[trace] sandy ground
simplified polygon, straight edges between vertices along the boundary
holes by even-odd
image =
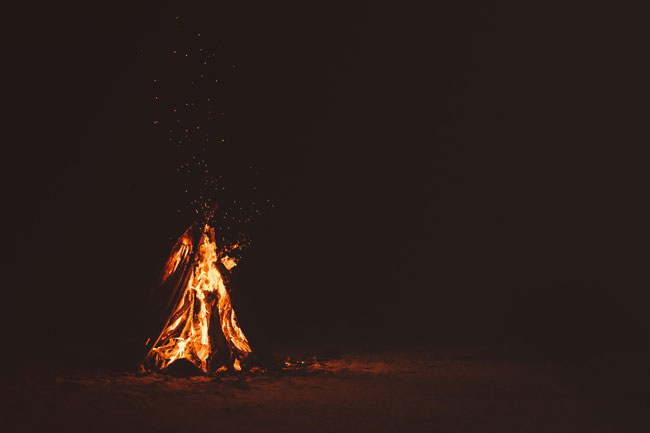
[[[291,366],[281,372],[182,378],[163,375],[104,371],[28,373],[14,377],[4,389],[7,431],[48,432],[433,432],[649,432],[650,396],[645,381],[636,380],[631,368],[624,372],[607,360],[597,359],[586,362],[544,362],[512,358],[480,356],[480,351],[469,351],[421,350],[342,354],[336,357],[293,355]]]

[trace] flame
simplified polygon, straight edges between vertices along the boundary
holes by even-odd
[[[185,259],[187,255],[191,254],[191,248],[192,240],[188,229],[181,237],[176,243],[168,260],[165,265],[163,274],[162,279],[163,282],[171,275],[175,272],[178,267],[179,263]]]
[[[183,295],[166,326],[145,359],[149,359],[158,369],[163,369],[178,359],[187,359],[205,372],[209,372],[211,355],[216,348],[210,338],[210,325],[216,304],[221,330],[234,357],[233,366],[234,370],[241,370],[241,362],[252,350],[238,323],[223,276],[219,270],[217,263],[221,263],[228,271],[238,264],[234,258],[229,257],[224,253],[238,247],[234,245],[219,251],[215,241],[214,230],[206,224],[198,245],[198,250],[194,265]],[[192,239],[188,231],[177,242],[165,266],[163,273],[163,281],[173,274],[177,267],[192,251]]]

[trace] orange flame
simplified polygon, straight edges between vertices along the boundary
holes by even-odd
[[[157,341],[144,359],[159,369],[165,368],[178,359],[187,359],[205,372],[209,372],[211,356],[216,349],[210,335],[210,322],[216,305],[221,330],[234,357],[233,366],[234,370],[241,370],[241,361],[251,353],[251,348],[237,321],[224,278],[216,262],[220,263],[228,270],[232,269],[237,263],[235,259],[225,254],[238,246],[236,245],[218,250],[215,240],[214,230],[206,224],[199,242],[196,258],[182,297]],[[188,231],[178,241],[164,268],[163,281],[176,271],[178,266],[192,251],[192,239]]]

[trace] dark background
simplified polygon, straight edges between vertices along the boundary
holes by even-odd
[[[253,241],[236,273],[235,308],[254,347],[286,342],[433,343],[502,342],[522,345],[550,356],[647,349],[650,324],[648,317],[647,229],[648,9],[646,2],[473,2],[426,3],[222,2],[121,5],[114,3],[33,4],[5,10],[4,62],[5,110],[3,173],[6,267],[3,273],[4,350],[19,362],[54,361],[92,365],[132,365],[142,338],[141,319],[147,294],[174,240],[193,220],[183,190],[189,185],[175,173],[176,155],[152,122],[157,114],[152,79],[174,73],[158,55],[180,41],[178,35],[200,32],[206,43],[217,47],[223,86],[217,96],[227,115],[219,125],[229,145],[209,151],[208,157],[225,177],[234,196],[249,194],[253,182],[275,205],[247,229]],[[182,17],[180,34],[174,16]]]

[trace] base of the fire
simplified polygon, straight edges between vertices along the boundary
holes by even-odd
[[[140,370],[141,373],[157,373],[177,377],[188,377],[220,375],[224,374],[228,375],[235,374],[257,375],[267,372],[267,368],[263,367],[256,362],[249,359],[240,363],[236,361],[227,365],[222,365],[207,372],[203,370],[187,359],[182,358],[173,362],[162,370],[159,370],[150,366],[141,365]]]
[[[161,368],[160,365],[163,365],[163,361],[154,359],[148,357],[140,366],[140,372],[145,373],[155,372],[180,377],[189,377],[210,374],[250,372],[256,373],[265,371],[266,369],[261,367],[253,355],[244,359],[237,358],[225,360],[214,360],[205,364],[203,368],[201,363],[185,358],[179,358]]]

